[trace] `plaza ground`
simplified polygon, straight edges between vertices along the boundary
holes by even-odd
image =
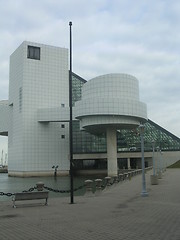
[[[150,185],[150,175],[153,171],[146,172],[146,184],[149,197],[141,197],[142,183],[142,176],[138,175],[129,180],[112,186],[106,190],[99,196],[86,197],[88,196],[74,197],[75,204],[69,204],[71,198],[50,198],[48,207],[41,204],[37,204],[32,201],[28,203],[17,203],[17,209],[12,208],[12,201],[4,201],[0,202],[0,239],[3,240],[24,240],[37,239],[46,240],[57,239],[68,240],[75,239],[82,240],[95,239],[99,240],[103,239],[144,240],[162,240],[180,240],[180,184],[180,169],[169,169],[163,174],[163,178],[159,180],[159,185]]]

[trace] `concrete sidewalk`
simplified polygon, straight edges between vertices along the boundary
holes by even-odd
[[[0,240],[25,240],[34,240],[38,239],[45,240],[57,239],[68,240],[74,239],[81,240],[89,239],[98,240],[104,239],[143,240],[161,240],[180,240],[180,189],[179,185],[180,181],[180,170],[177,169],[169,170],[164,173],[163,179],[159,180],[159,185],[150,185],[150,172],[146,174],[146,178],[148,197],[141,197],[142,181],[142,175],[134,176],[131,181],[127,181],[113,186],[108,190],[103,192],[100,196],[94,197],[75,197],[75,204],[69,204],[70,198],[57,198],[49,199],[49,206],[37,205],[35,204],[27,205],[25,201],[23,204],[18,204],[16,209],[12,209],[12,202],[0,202]]]

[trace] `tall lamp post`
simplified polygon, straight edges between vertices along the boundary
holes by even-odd
[[[159,155],[159,146],[156,147],[157,153],[157,160],[158,164],[157,165],[157,174],[159,174],[160,168]]]
[[[155,153],[155,141],[152,141],[153,157],[152,155],[153,163],[153,175],[150,176],[151,181],[151,185],[158,185],[158,176],[156,175],[157,173],[158,172],[154,170],[156,170],[155,165],[155,155],[154,157]]]
[[[152,145],[153,153],[153,174],[155,177],[155,164],[154,151],[155,145],[155,141],[152,141]]]
[[[69,22],[70,32],[70,63],[69,80],[69,101],[70,115],[69,128],[69,132],[70,150],[70,203],[72,204],[74,203],[74,199],[73,182],[73,140],[72,117],[72,28],[72,22]]]
[[[162,177],[161,165],[161,161],[160,150],[161,152],[159,145],[157,148],[158,164],[158,178],[161,179]]]
[[[141,196],[144,197],[148,196],[148,194],[146,190],[146,185],[145,174],[145,170],[144,155],[144,126],[145,125],[141,124],[139,126],[140,133],[141,143],[141,147],[142,161],[141,160],[142,164],[142,189]]]
[[[163,153],[161,149],[160,151],[160,166],[161,172],[162,174],[164,170],[163,157]]]

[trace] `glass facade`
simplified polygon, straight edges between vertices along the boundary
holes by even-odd
[[[73,152],[76,153],[106,153],[106,139],[105,134],[98,135],[94,135],[87,132],[83,131],[80,130],[80,126],[79,121],[74,121],[73,124]],[[72,75],[72,95],[73,107],[75,104],[75,102],[81,99],[81,90],[84,83],[86,83],[86,80],[85,80],[74,73]]]
[[[79,101],[81,98],[81,90],[84,83],[86,83],[86,80],[85,80],[79,76],[74,73],[72,73],[72,105],[74,106],[76,101]]]
[[[159,147],[162,151],[180,151],[180,139],[161,127],[152,121],[148,119],[148,120],[144,125],[144,150],[147,151],[152,151],[152,144],[154,140],[155,146],[155,147]],[[117,134],[117,138],[118,152],[127,151],[140,151],[141,149],[140,142],[140,138],[139,134],[138,129],[133,129],[135,130],[118,130]]]
[[[73,152],[76,153],[106,153],[106,139],[105,134],[98,135],[94,135],[84,131],[80,131],[79,121],[74,121],[73,124]]]
[[[161,127],[149,119],[144,125],[145,129],[144,130],[144,145],[145,151],[152,151],[152,142],[155,141],[155,147],[159,147],[163,151],[180,151],[180,139],[166,130]],[[79,122],[74,120],[73,125],[73,153],[107,153],[106,138],[105,134],[98,135],[94,135],[84,131],[80,131]],[[128,130],[121,129],[123,130],[117,130],[117,146],[118,152],[139,151],[141,150],[140,145],[140,138],[138,129]],[[72,78],[72,91],[73,107],[75,102],[81,99],[81,91],[82,87],[86,80],[73,73]]]

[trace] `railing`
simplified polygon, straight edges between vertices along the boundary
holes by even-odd
[[[86,180],[84,184],[76,188],[74,188],[74,192],[84,188],[85,187],[86,188],[86,192],[85,195],[91,195],[95,193],[97,195],[106,189],[106,190],[111,186],[116,184],[120,182],[124,182],[125,181],[130,180],[137,175],[141,174],[142,173],[142,169],[136,169],[134,170],[123,170],[118,173],[118,176],[112,177],[106,177],[103,179],[87,180]],[[64,190],[54,189],[47,186],[45,186],[43,182],[38,182],[35,187],[33,187],[27,190],[21,191],[24,192],[31,192],[35,190],[38,191],[42,191],[45,189],[49,191],[51,191],[55,193],[70,193],[71,191],[70,189]],[[5,196],[10,197],[16,194],[14,193],[8,193],[0,192],[0,196]],[[152,169],[152,167],[150,167],[146,168],[146,172],[147,171]]]

